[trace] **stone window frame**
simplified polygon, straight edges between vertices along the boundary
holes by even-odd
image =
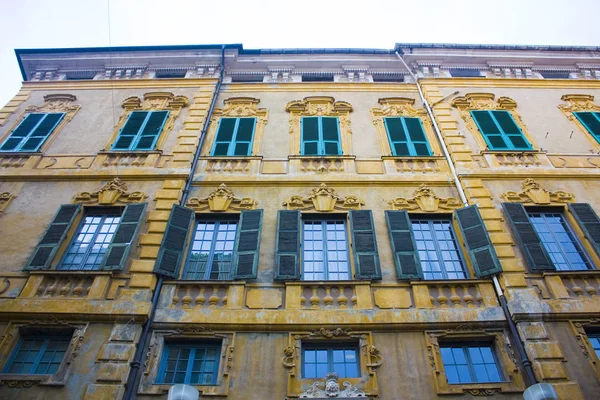
[[[38,329],[59,331],[72,330],[72,336],[70,342],[63,359],[56,373],[52,375],[40,374],[14,374],[0,373],[0,383],[6,385],[10,388],[29,388],[35,385],[48,386],[61,386],[65,385],[72,371],[72,366],[73,362],[78,355],[87,330],[90,322],[59,320],[55,316],[51,316],[43,320],[35,320],[27,322],[17,321],[10,321],[0,339],[0,359],[3,360],[0,366],[0,372],[4,369],[10,357],[19,341],[24,335],[24,331],[34,329]]]
[[[600,380],[600,359],[596,354],[588,338],[589,329],[597,329],[600,333],[600,319],[586,319],[584,320],[573,320],[569,321],[570,328],[575,336],[582,352],[590,363],[598,379]]]
[[[468,325],[454,330],[425,331],[425,338],[429,362],[432,372],[436,391],[438,395],[452,394],[456,395],[468,394],[476,396],[489,395],[496,393],[519,393],[524,391],[526,387],[507,333],[503,328],[482,329],[474,329]],[[440,349],[440,342],[466,343],[471,342],[490,342],[499,363],[498,367],[506,381],[499,382],[481,383],[448,384]]]
[[[569,121],[573,122],[584,135],[590,143],[594,152],[600,151],[600,144],[598,141],[579,120],[575,115],[576,112],[600,112],[600,106],[594,104],[594,96],[586,94],[567,94],[560,97],[567,104],[561,104],[557,106],[563,113]]]
[[[157,383],[160,366],[166,340],[186,341],[221,340],[221,351],[216,385],[193,385],[204,396],[227,396],[229,392],[230,382],[233,366],[235,343],[235,333],[222,331],[215,332],[202,326],[189,325],[181,327],[160,327],[152,331],[148,352],[148,356],[140,384],[137,389],[137,394],[160,395],[166,394],[172,385]]]
[[[302,342],[325,344],[347,343],[356,340],[359,351],[359,378],[340,378],[340,382],[349,382],[351,386],[365,392],[368,398],[378,398],[378,389],[376,371],[382,364],[383,360],[378,348],[374,345],[372,333],[367,331],[353,331],[339,327],[330,329],[322,327],[311,331],[293,332],[288,333],[288,344],[284,351],[282,362],[283,366],[288,370],[287,398],[291,399],[296,398],[320,381],[324,381],[325,377],[317,379],[301,377],[302,365]]]

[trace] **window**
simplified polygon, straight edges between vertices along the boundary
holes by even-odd
[[[39,336],[23,336],[20,340],[9,358],[2,373],[13,374],[30,374],[51,375],[56,374],[64,358],[72,337],[72,335],[49,335]]]
[[[26,116],[18,126],[17,126],[0,146],[0,151],[11,152],[35,152],[39,150],[42,145],[63,118],[66,113],[31,113]]]
[[[315,379],[324,378],[327,373],[334,372],[338,374],[339,378],[355,378],[360,377],[359,370],[360,372],[357,346],[350,344],[322,345],[307,343],[302,352],[302,377]]]
[[[301,129],[302,155],[342,155],[339,131],[339,122],[337,117],[302,117],[301,124]]]
[[[264,76],[263,74],[259,74],[257,75],[237,75],[231,76],[231,82],[234,83],[258,83],[256,82],[262,83],[264,80]]]
[[[528,212],[529,219],[539,237],[551,260],[556,270],[562,271],[567,270],[585,270],[591,268],[591,264],[581,245],[574,234],[561,212]]]
[[[592,347],[595,352],[597,357],[600,359],[600,333],[596,333],[592,334],[588,334],[588,339]]]
[[[256,118],[221,118],[218,129],[215,142],[212,151],[212,156],[249,156],[252,152],[252,145],[256,122]]]
[[[440,344],[440,350],[443,364],[448,384],[480,383],[499,382],[503,381],[497,359],[490,344],[482,344],[472,343],[467,345],[458,344],[454,345],[448,344]]]
[[[176,71],[156,71],[155,76],[155,77],[159,79],[178,78],[185,78],[187,71],[180,71],[174,70]]]
[[[484,138],[490,150],[530,150],[533,148],[513,119],[510,113],[504,110],[479,110],[470,112]]]
[[[463,279],[467,278],[461,253],[453,228],[451,218],[445,218],[428,219],[418,218],[411,218],[411,224],[420,261],[424,279]]]
[[[161,362],[158,374],[158,383],[163,384],[217,385],[217,380],[221,347],[221,343],[200,343],[196,344],[178,343],[172,343],[166,342],[164,346]]]
[[[350,267],[347,234],[345,216],[334,218],[328,215],[328,219],[307,217],[303,221],[303,280],[350,280]]]
[[[96,73],[95,71],[73,71],[71,72],[67,72],[65,76],[66,80],[91,80],[95,77]]]
[[[404,82],[404,75],[396,75],[392,74],[388,75],[374,75],[376,74],[372,75],[373,81],[374,82],[382,82],[399,83]]]
[[[587,130],[595,139],[600,144],[600,112],[576,112],[574,113],[577,118],[584,126]]]
[[[313,74],[309,75],[302,75],[302,82],[334,82],[334,75],[332,74]]]
[[[183,279],[196,280],[225,280],[232,279],[232,272],[233,256],[238,225],[238,219],[223,219],[221,220],[198,220],[194,230],[190,250],[184,272]]]
[[[547,72],[540,72],[543,78],[548,79],[569,79],[571,73],[567,72],[553,71],[549,71]]]
[[[86,213],[58,269],[63,270],[99,270],[121,220],[121,211],[117,209],[99,209],[90,208]]]
[[[132,111],[113,145],[111,150],[153,150],[169,114],[169,111]]]
[[[449,72],[452,77],[482,77],[481,73],[479,70],[467,69],[456,69],[452,68],[448,70],[450,71]]]
[[[393,156],[430,156],[432,155],[420,118],[396,117],[386,117],[384,121],[390,144]]]

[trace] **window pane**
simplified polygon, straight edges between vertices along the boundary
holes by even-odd
[[[158,378],[159,383],[171,384],[182,383],[196,385],[212,385],[216,384],[216,373],[218,369],[220,346],[208,345],[209,346],[199,345],[176,344],[165,343],[165,348],[161,362],[161,368],[162,374]]]
[[[183,274],[183,279],[200,280],[227,280],[232,278],[231,273],[233,258],[233,251],[235,243],[238,222],[234,220],[224,220],[220,221],[210,220],[199,220],[197,222]]]
[[[53,334],[47,337],[30,337],[26,336],[22,338],[18,347],[14,350],[16,353],[12,359],[11,363],[6,365],[4,369],[4,373],[25,374],[55,374],[64,358],[65,352],[71,340],[71,335],[63,335],[57,336]]]
[[[347,249],[347,244],[346,225],[344,220],[305,220],[303,224],[303,280],[346,280],[350,279],[350,270]]]

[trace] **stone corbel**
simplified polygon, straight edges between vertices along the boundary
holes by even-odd
[[[139,191],[129,193],[126,183],[122,181],[118,178],[114,178],[113,180],[107,183],[99,190],[95,192],[82,192],[74,196],[74,202],[88,204],[111,205],[119,204],[138,203],[148,198],[148,194]]]
[[[0,193],[0,217],[4,211],[16,196],[8,192],[2,192],[4,193]]]
[[[199,198],[195,197],[188,200],[185,206],[199,212],[208,209],[213,212],[224,212],[231,208],[234,210],[253,210],[259,202],[248,197],[244,198],[235,197],[234,192],[224,184],[222,184],[214,190],[205,198]]]
[[[533,179],[529,178],[522,183],[522,191],[518,193],[513,191],[506,192],[500,196],[507,202],[532,203],[541,205],[545,205],[554,203],[561,204],[574,202],[575,198],[574,194],[562,191],[551,192],[544,188],[537,182]]]
[[[333,188],[329,188],[325,183],[321,183],[319,187],[311,190],[306,196],[298,195],[292,196],[284,201],[282,205],[287,207],[288,210],[308,210],[313,209],[320,212],[331,212],[335,209],[342,210],[360,210],[364,203],[361,199],[354,195],[349,195],[345,197],[341,197]]]
[[[406,198],[398,197],[387,203],[395,210],[402,210],[409,211],[418,210],[424,212],[451,211],[461,207],[461,201],[457,198],[442,198],[435,194],[432,189],[423,184],[413,193],[413,198]]]

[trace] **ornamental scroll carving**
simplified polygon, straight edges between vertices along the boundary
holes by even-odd
[[[4,192],[0,193],[0,216],[2,215],[5,210],[12,201],[17,196],[15,195],[14,195],[9,192]]]
[[[70,121],[81,106],[72,103],[77,100],[76,96],[68,94],[50,94],[45,96],[44,97],[44,104],[40,106],[30,106],[25,109],[26,113],[38,113],[36,112],[53,113],[61,112],[65,113],[64,121]]]
[[[309,389],[300,394],[299,398],[325,399],[337,397],[344,398],[365,398],[367,397],[364,391],[359,390],[348,381],[341,382],[342,389],[340,386],[339,377],[337,373],[333,372],[328,372],[325,377],[324,382],[318,381],[313,382]]]
[[[325,183],[321,183],[319,187],[311,190],[306,196],[298,195],[294,195],[284,201],[282,205],[287,207],[288,210],[308,210],[313,209],[320,212],[330,212],[335,209],[342,210],[360,210],[364,203],[361,199],[354,195],[349,195],[345,197],[340,196],[333,188],[328,187]]]
[[[440,197],[430,188],[423,184],[422,183],[414,193],[412,198],[406,198],[398,197],[387,203],[395,210],[404,210],[409,211],[418,210],[424,212],[451,211],[461,207],[461,201],[457,198],[444,198]]]
[[[148,198],[148,194],[139,191],[133,192],[128,192],[127,184],[117,177],[107,183],[99,190],[95,192],[82,192],[74,196],[74,202],[78,203],[89,204],[112,205],[119,204],[138,203]]]
[[[574,202],[575,198],[574,194],[563,191],[557,191],[551,192],[544,188],[537,182],[533,179],[529,178],[522,183],[522,191],[520,192],[508,191],[500,196],[507,202],[532,203],[542,205],[552,204],[554,203],[561,204]]]
[[[235,196],[233,191],[227,187],[224,183],[210,193],[207,197],[201,198],[194,197],[189,199],[186,204],[186,207],[193,209],[197,211],[209,210],[215,212],[224,212],[231,208],[234,210],[253,210],[259,202],[248,197],[243,198],[239,198]]]

